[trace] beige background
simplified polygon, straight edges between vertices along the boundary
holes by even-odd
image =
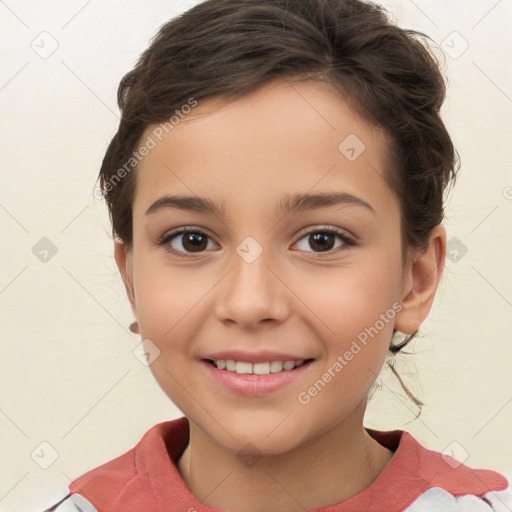
[[[130,69],[160,25],[195,1],[91,1],[45,2],[8,0],[0,3],[0,84],[1,146],[0,220],[2,227],[0,310],[2,334],[0,417],[0,511],[41,511],[73,478],[131,448],[148,428],[157,422],[182,416],[157,386],[149,372],[132,354],[139,340],[126,329],[132,317],[113,258],[109,224],[104,205],[94,197],[94,184],[103,154],[117,126],[116,88],[122,75]],[[511,0],[394,0],[385,3],[400,23],[426,32],[446,49],[446,69],[450,78],[449,97],[443,114],[463,161],[459,183],[449,202],[447,226],[451,254],[441,288],[412,360],[401,365],[402,372],[427,403],[419,420],[411,421],[415,414],[392,379],[384,372],[382,387],[368,409],[367,425],[383,429],[406,428],[427,446],[440,451],[447,449],[470,465],[488,467],[512,474],[511,428],[512,424],[512,275],[510,257],[512,246],[512,173],[510,165],[512,90],[510,66],[512,7]],[[45,236],[58,250],[45,264],[31,250]],[[59,456],[47,470],[37,465],[51,462],[52,448]]]

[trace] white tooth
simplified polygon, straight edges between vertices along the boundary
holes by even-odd
[[[240,374],[252,374],[253,372],[253,367],[252,363],[242,362],[236,362],[235,371]]]
[[[272,361],[270,364],[270,371],[271,373],[275,373],[280,372],[283,368],[283,362],[281,361]]]
[[[270,373],[270,365],[269,361],[264,363],[255,363],[253,366],[253,373],[256,374],[261,375],[265,375]]]
[[[284,362],[280,361],[276,361],[252,364],[245,362],[239,362],[232,360],[215,360],[214,363],[218,369],[225,370],[242,374],[248,374],[267,375],[270,373],[277,373],[281,371],[288,371],[303,364],[305,360],[289,361]]]

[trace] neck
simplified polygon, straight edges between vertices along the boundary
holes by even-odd
[[[364,429],[362,423],[362,414],[358,414],[356,420],[350,419],[330,429],[314,439],[289,452],[244,459],[216,443],[200,429],[190,421],[190,441],[177,464],[181,476],[192,493],[205,506],[228,511],[249,512],[262,512],[270,510],[281,512],[301,511],[324,507],[342,502],[361,492],[372,484],[392,458],[393,453],[375,441]]]

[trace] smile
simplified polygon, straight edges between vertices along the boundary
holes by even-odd
[[[250,397],[260,397],[279,390],[308,375],[311,370],[314,359],[291,361],[277,361],[254,363],[230,360],[217,360],[203,359],[202,363],[209,377],[213,382],[230,391]]]
[[[218,360],[210,360],[211,363],[215,365],[216,368],[240,374],[246,374],[267,375],[271,373],[278,373],[282,371],[288,371],[300,366],[307,362],[311,361],[311,359],[306,360],[288,361],[276,361],[256,363],[242,362],[231,360],[224,360],[220,359]]]

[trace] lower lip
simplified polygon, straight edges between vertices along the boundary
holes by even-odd
[[[211,377],[218,383],[224,387],[236,393],[251,397],[255,397],[267,395],[295,382],[304,377],[309,372],[314,361],[310,361],[292,370],[273,373],[266,375],[244,374],[219,369],[209,362],[202,360],[201,362]]]

